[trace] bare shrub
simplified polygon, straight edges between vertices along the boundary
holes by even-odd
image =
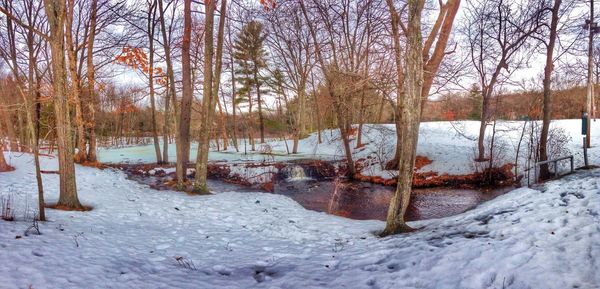
[[[553,159],[569,155],[572,153],[568,147],[568,145],[572,139],[566,131],[562,128],[552,128],[549,132],[548,150],[549,158]]]
[[[526,175],[526,179],[528,184],[536,181],[538,168],[536,164],[540,161],[539,150],[541,131],[541,123],[533,121],[524,123],[521,135],[521,138],[516,148],[517,154],[515,158],[515,176],[519,167],[523,167],[523,171]],[[564,129],[555,127],[550,129],[549,132],[547,147],[548,157],[549,160],[571,155],[572,153],[568,148],[571,138]],[[562,166],[568,165],[568,162],[558,163]],[[524,151],[522,154],[519,154],[520,149]],[[522,162],[522,166],[518,164]],[[558,170],[561,168],[555,168]]]
[[[487,170],[500,167],[507,162],[507,153],[509,145],[508,142],[498,137],[488,136],[485,140],[485,144],[491,154],[491,157],[489,157],[484,161],[477,161],[478,154],[477,147],[473,148],[473,160],[472,166],[473,170],[477,173],[481,173]]]
[[[6,221],[14,221],[15,219],[15,212],[13,204],[13,199],[11,195],[7,196],[3,195],[0,199],[0,218]]]
[[[387,162],[392,159],[394,153],[395,147],[390,143],[394,143],[391,137],[395,137],[395,131],[384,126],[377,126],[369,129],[378,131],[376,139],[372,139],[371,142],[373,143],[375,148],[372,152],[376,159],[379,163],[381,169],[384,170]]]
[[[39,229],[39,226],[37,218],[37,214],[35,215],[32,221],[32,225],[27,228],[24,233],[25,236],[28,236],[30,231],[31,232],[34,233],[38,235],[41,235],[41,233]]]
[[[78,233],[73,235],[73,240],[77,248],[78,246],[79,248],[79,238],[88,239],[84,237],[84,232],[78,232]]]
[[[259,153],[262,154],[271,154],[273,153],[273,149],[272,149],[271,145],[267,144],[262,144],[259,150]]]
[[[196,271],[197,269],[193,261],[181,256],[176,256],[174,257],[177,262],[178,266],[179,266],[185,269]]]

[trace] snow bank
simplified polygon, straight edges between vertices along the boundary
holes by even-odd
[[[472,173],[477,169],[475,161],[479,121],[458,121],[456,122],[426,122],[421,124],[417,153],[430,159],[434,162],[421,168],[420,172],[434,171],[440,174],[460,175]],[[231,163],[283,161],[303,159],[343,160],[344,156],[339,130],[323,130],[322,135],[323,142],[319,144],[316,132],[299,142],[299,153],[295,155],[288,155],[284,141],[272,139],[267,142],[273,153],[269,155],[249,151],[248,147],[245,155],[242,141],[239,154],[231,145],[228,151],[211,151],[208,159],[212,161],[226,161]],[[352,138],[351,143],[354,159],[369,163],[361,174],[388,178],[394,178],[397,172],[393,170],[389,171],[382,169],[382,164],[392,158],[395,150],[396,139],[395,126],[391,124],[364,125],[363,138],[364,147],[356,149],[356,138]],[[496,157],[498,166],[515,162],[516,149],[520,142],[519,174],[532,165],[525,162],[530,152],[526,141],[520,141],[525,121],[499,121],[496,127]],[[563,150],[555,153],[554,157],[574,154],[576,167],[583,165],[582,139],[580,133],[580,120],[558,120],[552,122],[551,129],[563,130]],[[150,163],[155,161],[153,145],[114,149],[101,149],[98,154],[101,162],[117,162]],[[592,144],[600,144],[600,126],[592,122]],[[600,153],[596,146],[589,150],[591,163],[600,163]],[[539,130],[540,122],[527,122],[524,138],[529,137],[528,130],[535,125]],[[190,161],[196,161],[196,143],[191,148]],[[175,145],[170,145],[169,150],[170,159],[175,160]],[[491,135],[492,127],[488,126],[487,135]],[[293,143],[288,140],[288,148]]]
[[[17,207],[17,222],[0,221],[0,288],[195,288],[596,288],[600,287],[600,171],[582,172],[536,189],[519,189],[488,202],[471,211],[449,218],[416,222],[410,225],[422,228],[415,233],[379,239],[373,233],[383,228],[384,222],[351,220],[306,210],[285,196],[260,193],[225,193],[208,196],[189,196],[183,193],[153,190],[127,179],[122,172],[77,166],[77,184],[82,202],[95,208],[89,212],[70,212],[47,210],[49,221],[39,225],[43,235],[22,235],[31,222],[23,219],[25,203],[34,208],[36,191],[32,160],[29,155],[13,155],[9,158],[16,171],[0,174],[0,195],[13,195]],[[58,175],[44,175],[47,199],[54,202],[58,196]],[[43,169],[56,167],[56,160],[43,159]],[[177,258],[193,264],[194,271],[178,264]]]

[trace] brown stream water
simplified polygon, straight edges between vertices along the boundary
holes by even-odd
[[[364,220],[370,219],[385,220],[389,203],[395,191],[394,187],[385,186],[362,182],[342,183],[337,184],[333,181],[299,180],[301,181],[281,182],[275,186],[275,193],[290,197],[307,209],[328,213],[353,219]],[[445,217],[461,213],[473,208],[479,204],[509,191],[510,187],[486,191],[467,189],[440,188],[420,189],[413,190],[407,214],[407,220],[420,220]]]

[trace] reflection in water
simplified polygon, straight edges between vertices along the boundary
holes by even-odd
[[[328,208],[326,212],[329,214],[334,214],[336,208],[339,203],[339,198],[341,190],[341,182],[337,178],[333,183],[333,192],[331,197],[330,198]]]

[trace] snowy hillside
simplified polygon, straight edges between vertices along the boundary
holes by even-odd
[[[32,221],[25,219],[25,205],[29,206],[29,219],[36,201],[36,189],[31,156],[5,153],[17,171],[0,174],[0,196],[12,196],[17,209],[15,222],[0,221],[0,288],[558,288],[600,288],[600,170],[578,173],[535,189],[518,189],[486,203],[471,211],[448,218],[410,223],[421,229],[414,233],[380,239],[373,235],[385,225],[378,221],[356,221],[306,210],[286,197],[260,193],[225,193],[208,196],[190,196],[183,193],[153,190],[129,180],[119,171],[77,167],[77,183],[82,202],[95,208],[89,212],[46,211],[49,221],[39,225],[42,235],[23,235]],[[47,199],[52,202],[57,200],[58,175],[44,175]],[[43,158],[43,169],[56,168],[56,159]]]

